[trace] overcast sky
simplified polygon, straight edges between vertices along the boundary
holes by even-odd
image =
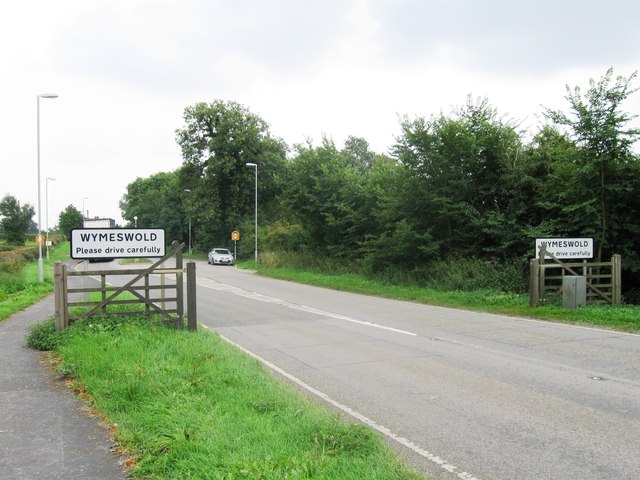
[[[333,138],[339,149],[348,135],[364,137],[375,151],[386,153],[399,133],[399,115],[430,117],[466,103],[468,96],[487,98],[499,113],[517,121],[533,133],[541,123],[542,106],[567,110],[565,85],[587,87],[590,78],[598,79],[612,66],[616,75],[628,76],[640,68],[640,4],[635,0],[539,0],[535,2],[491,0],[78,0],[27,0],[4,3],[0,20],[0,197],[9,194],[37,208],[37,95],[53,92],[60,98],[40,100],[42,223],[45,229],[46,177],[56,178],[49,182],[49,225],[56,225],[59,213],[70,204],[95,216],[122,219],[118,203],[130,181],[162,171],[173,171],[181,165],[181,155],[175,140],[175,130],[183,126],[183,109],[199,101],[236,100],[264,119],[271,126],[271,133],[292,145],[310,138],[319,146],[323,134]],[[640,92],[624,106],[628,113],[640,114]]]

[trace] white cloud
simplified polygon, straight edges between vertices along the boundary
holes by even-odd
[[[421,59],[442,60],[441,51],[448,51],[454,64],[467,66],[472,69],[494,73],[547,75],[550,71],[579,67],[597,67],[628,63],[630,50],[640,43],[640,32],[635,26],[635,20],[640,12],[640,5],[629,0],[613,0],[605,4],[595,0],[545,0],[525,3],[496,0],[484,1],[463,0],[439,1],[401,0],[397,2],[382,0],[371,0],[371,9],[377,17],[384,19],[380,32],[387,54],[405,62],[412,63]]]
[[[398,115],[429,116],[465,103],[467,96],[486,97],[501,112],[535,129],[542,105],[564,109],[564,84],[586,86],[589,78],[598,78],[612,65],[617,74],[630,75],[639,65],[637,18],[639,7],[632,1],[614,0],[603,5],[592,0],[555,2],[545,0],[531,5],[505,1],[363,0],[186,0],[61,0],[57,2],[37,0],[7,4],[0,19],[0,157],[2,164],[0,195],[13,194],[22,202],[36,205],[36,94],[54,90],[61,97],[41,102],[42,175],[57,178],[50,186],[50,223],[56,223],[59,212],[71,203],[80,209],[85,196],[89,214],[119,218],[118,202],[133,179],[178,168],[182,160],[174,138],[185,107],[199,101],[236,100],[269,122],[272,133],[291,144],[328,134],[340,145],[349,134],[364,137],[376,151],[386,151],[399,133]],[[632,112],[640,111],[637,95],[626,107]]]

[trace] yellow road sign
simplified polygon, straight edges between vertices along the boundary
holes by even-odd
[[[238,231],[233,231],[231,234],[231,240],[235,241],[239,241],[240,239],[240,232]]]

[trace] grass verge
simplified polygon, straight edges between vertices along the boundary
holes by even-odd
[[[4,273],[0,274],[0,321],[21,310],[35,303],[54,291],[53,272],[53,266],[55,262],[69,259],[69,242],[63,242],[50,250],[50,261],[43,257],[43,283],[38,282],[38,262],[27,262],[20,272],[14,274]]]
[[[336,414],[314,404],[285,383],[274,378],[261,364],[227,344],[214,333],[203,331],[192,333],[138,321],[107,320],[103,321],[77,322],[62,334],[55,333],[51,322],[36,327],[29,336],[30,345],[53,348],[60,360],[58,370],[72,379],[93,405],[113,425],[117,425],[115,436],[122,448],[132,456],[130,475],[136,478],[155,479],[389,479],[416,480],[423,477],[406,467],[392,454],[379,435],[360,425],[346,423]]]
[[[491,290],[461,291],[452,291],[444,292],[433,289],[407,285],[398,285],[375,280],[359,275],[350,273],[334,274],[321,273],[289,268],[270,268],[258,267],[259,274],[275,278],[345,291],[402,300],[406,300],[440,306],[516,316],[603,327],[632,332],[640,332],[640,306],[630,305],[590,305],[576,309],[564,309],[561,304],[556,303],[535,308],[530,308],[528,295],[507,293]],[[257,267],[252,263],[251,268]]]

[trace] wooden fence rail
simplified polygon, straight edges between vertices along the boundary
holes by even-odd
[[[171,251],[149,267],[133,269],[101,270],[88,271],[84,270],[71,270],[58,261],[54,266],[55,294],[55,316],[56,330],[61,331],[68,327],[70,321],[79,318],[88,318],[100,315],[140,315],[141,311],[137,309],[124,310],[120,308],[116,311],[107,307],[115,305],[144,305],[144,315],[148,318],[152,315],[160,315],[180,328],[184,327],[184,277],[185,271],[183,267],[182,252],[184,246],[175,241]],[[197,327],[196,288],[195,262],[188,262],[186,270],[187,290],[187,307],[188,329],[194,331]],[[99,286],[69,286],[69,279],[75,277],[82,278],[99,277]],[[112,286],[108,281],[108,277],[134,277],[121,286]],[[175,256],[175,267],[169,268],[160,266],[170,259]],[[94,293],[100,293],[100,300],[91,300],[87,297]],[[152,276],[160,276],[160,284],[152,284],[151,280]],[[126,292],[135,298],[117,298]],[[169,285],[165,283],[166,276],[173,280]],[[77,299],[79,295],[83,295],[82,299]]]
[[[586,280],[586,303],[599,303],[620,304],[622,300],[621,289],[621,256],[616,254],[612,258],[610,262],[594,262],[582,261],[564,262],[545,250],[544,245],[541,249],[539,259],[530,259],[530,306],[535,307],[542,303],[550,301],[562,295],[562,280],[566,275],[584,276]],[[550,263],[545,262],[550,259]]]

